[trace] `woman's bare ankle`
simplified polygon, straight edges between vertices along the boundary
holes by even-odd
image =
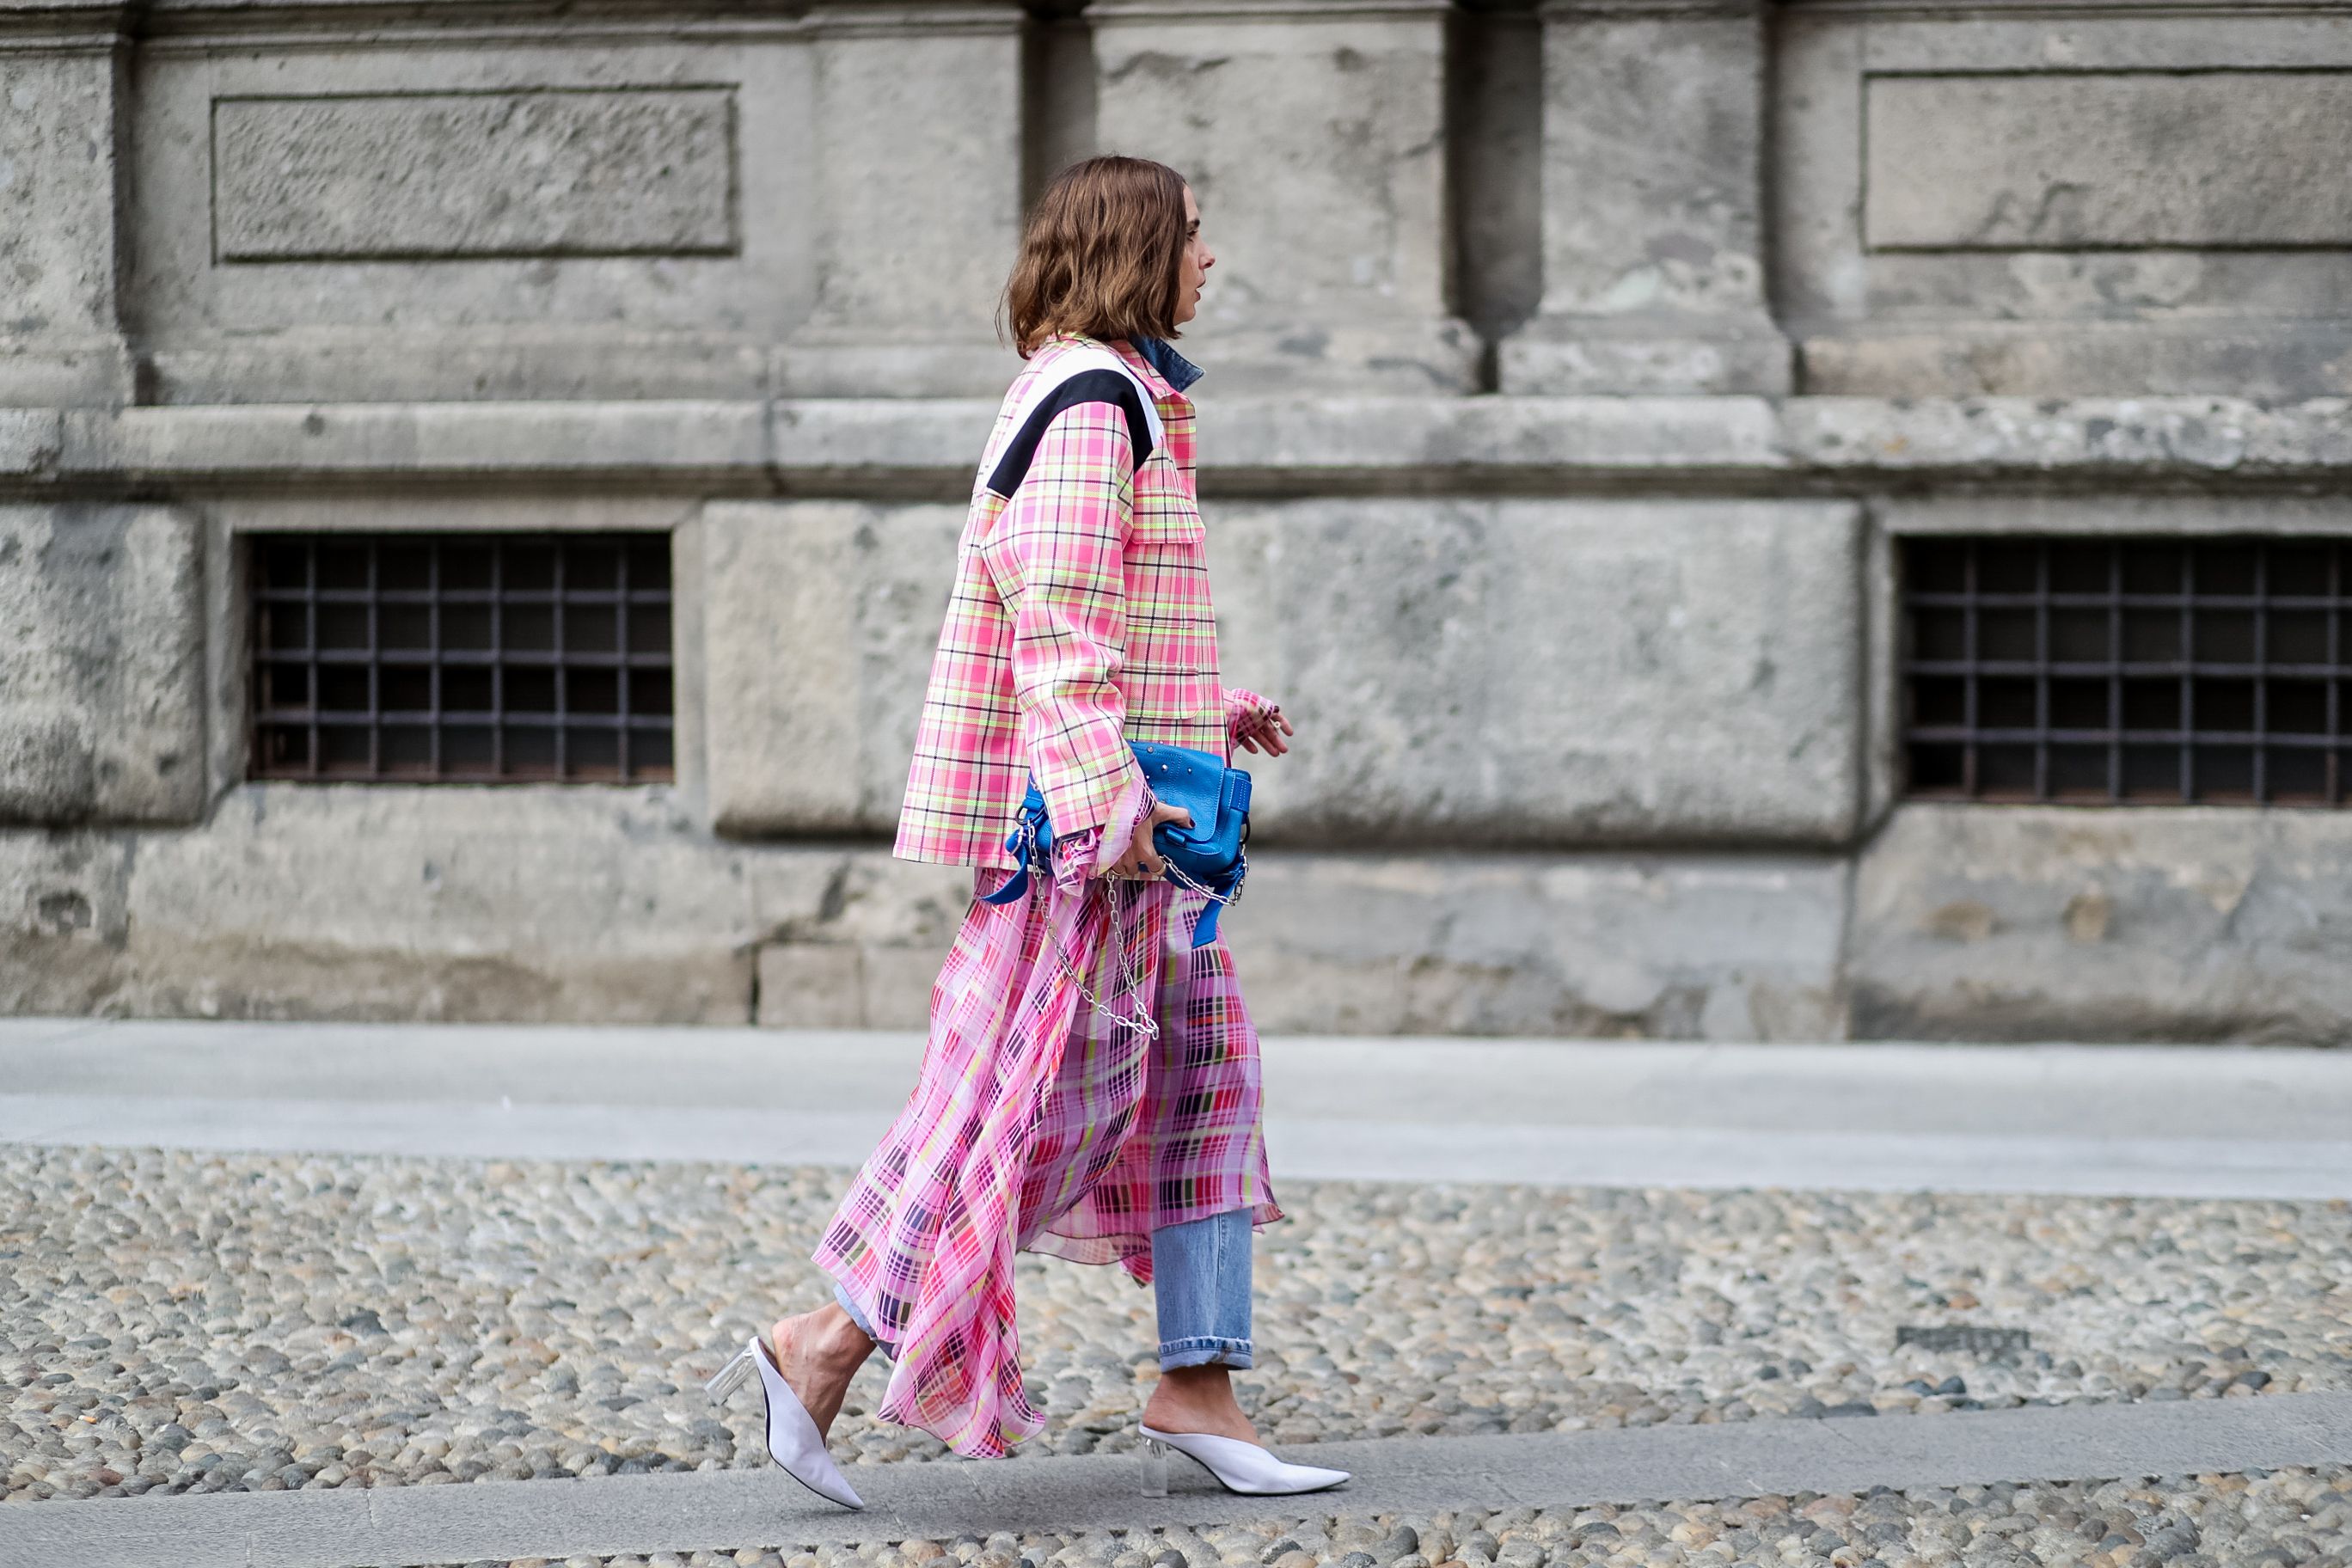
[[[813,1333],[812,1349],[830,1360],[843,1362],[853,1367],[862,1364],[878,1345],[837,1301],[827,1304],[810,1315]]]
[[[1164,1431],[1212,1434],[1254,1443],[1259,1441],[1255,1427],[1239,1405],[1232,1389],[1229,1368],[1213,1365],[1165,1370],[1146,1405],[1143,1423]]]
[[[788,1359],[828,1378],[837,1375],[845,1381],[871,1353],[877,1344],[835,1301],[814,1310],[780,1320],[771,1329],[771,1342],[782,1367]]]

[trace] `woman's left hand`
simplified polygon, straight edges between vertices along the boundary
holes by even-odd
[[[1236,744],[1255,753],[1262,751],[1270,755],[1282,755],[1290,749],[1285,737],[1296,732],[1292,724],[1277,705],[1270,707],[1252,722],[1238,729],[1235,735]]]

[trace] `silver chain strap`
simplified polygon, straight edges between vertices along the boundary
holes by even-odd
[[[1134,998],[1135,1012],[1125,1016],[1115,1011],[1087,986],[1084,977],[1073,964],[1055,931],[1049,905],[1046,921],[1046,935],[1064,971],[1089,1004],[1110,1021],[1139,1031],[1148,1039],[1156,1038],[1159,1029],[1150,994],[1141,994],[1147,977],[1131,953],[1123,925],[1121,889],[1114,887],[1105,889],[1110,905],[1110,928],[1108,939],[1118,953],[1118,979],[1123,994]],[[1104,878],[1090,880],[1108,882],[1114,879]]]
[[[1181,888],[1203,896],[1212,902],[1231,907],[1239,901],[1243,889],[1242,879],[1245,877],[1246,861],[1245,854],[1237,858],[1235,889],[1231,895],[1223,895],[1192,879],[1171,860],[1163,859],[1164,875]]]
[[[1148,1038],[1156,1037],[1159,1027],[1149,998],[1138,998],[1136,1014],[1121,1016],[1091,990],[1061,943],[1052,921],[1049,895],[1045,934],[1062,968],[1088,1003],[1111,1021],[1141,1031]],[[1125,879],[1107,875],[1088,881],[1118,885],[1106,888],[1111,916],[1109,940],[1118,952],[1119,972],[1118,977],[1125,994],[1136,996],[1148,978],[1130,953],[1119,905]],[[1222,895],[1192,879],[1171,861],[1163,858],[1163,875],[1180,888],[1202,895],[1212,902],[1230,907],[1240,900],[1242,886],[1238,879],[1233,894]],[[1024,822],[1020,862],[1028,866],[1035,846],[1034,826]],[[1050,854],[1042,883],[1048,889],[1054,885]],[[1237,864],[1237,873],[1245,877],[1245,854]],[[1039,875],[1032,866],[1032,877]]]
[[[1140,1031],[1150,1040],[1160,1032],[1150,996],[1137,997],[1135,1012],[1124,1016],[1115,1011],[1086,984],[1086,980],[1063,947],[1053,922],[1050,891],[1056,886],[1050,854],[1042,873],[1031,863],[1036,841],[1033,824],[1024,822],[1018,864],[1028,867],[1040,897],[1046,899],[1045,933],[1063,971],[1094,1008],[1115,1023]],[[1110,918],[1109,941],[1118,952],[1118,980],[1126,994],[1135,998],[1146,981],[1139,961],[1132,957],[1125,933],[1118,889],[1106,887]],[[1088,879],[1089,882],[1110,882],[1113,878]]]

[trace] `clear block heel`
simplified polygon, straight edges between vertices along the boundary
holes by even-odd
[[[1146,1496],[1164,1496],[1166,1452],[1171,1448],[1203,1466],[1228,1491],[1247,1495],[1285,1495],[1322,1490],[1347,1483],[1351,1474],[1345,1470],[1286,1463],[1259,1445],[1208,1434],[1175,1433],[1144,1426],[1139,1431],[1149,1446],[1146,1458]],[[1156,1453],[1161,1490],[1150,1490],[1153,1474],[1150,1468]]]
[[[1142,1474],[1142,1496],[1150,1499],[1160,1499],[1168,1497],[1168,1450],[1165,1445],[1155,1439],[1146,1438],[1141,1454]]]
[[[706,1382],[706,1392],[712,1404],[722,1405],[754,1372],[751,1349],[748,1346],[738,1352],[723,1368]]]

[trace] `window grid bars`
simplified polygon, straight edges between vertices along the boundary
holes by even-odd
[[[1915,538],[1904,543],[1903,725],[1914,797],[2126,804],[2346,804],[2347,738],[2345,724],[2347,544],[2333,540],[2222,538],[2075,541],[2001,537],[1969,539]],[[2134,629],[2158,615],[2173,620],[2170,647],[2135,646]],[[2171,688],[2170,711],[2154,719],[2130,694],[2159,680]],[[2280,642],[2280,616],[2300,618],[2293,647]],[[1924,646],[1923,621],[1940,615],[1937,636]],[[2060,551],[2068,552],[2068,582],[2053,575]],[[1987,639],[1990,624],[2007,615],[1999,644]],[[2168,592],[2160,574],[2178,560]]]
[[[659,533],[500,534],[401,533],[256,536],[249,582],[253,700],[248,765],[251,777],[396,782],[647,781],[672,778],[671,658],[667,647],[635,649],[632,636],[662,637],[670,603],[667,536]],[[588,549],[611,552],[612,587],[577,587],[576,554]],[[453,586],[446,559],[454,547],[483,552],[484,586]],[[423,613],[419,644],[387,647],[387,611],[407,607]],[[447,689],[452,674],[473,669],[487,687],[488,710],[456,706]],[[510,552],[545,552],[548,587],[515,586]],[[516,647],[515,612],[543,607],[547,647]],[[352,551],[358,582],[325,586],[321,550]],[[610,617],[612,649],[568,647],[572,632],[593,637],[604,628],[578,617],[590,610]],[[411,678],[423,705],[393,707],[385,679],[394,669]],[[611,703],[583,698],[573,682],[585,672],[610,673]],[[543,670],[546,706],[516,699],[515,676]],[[450,612],[470,606],[483,611],[473,647],[451,627]],[[470,762],[453,755],[452,737],[460,731],[486,743]],[[423,587],[387,586],[387,562],[396,559]],[[409,759],[388,754],[388,730],[415,749]],[[340,701],[330,690],[327,678],[339,671],[351,681]],[[516,741],[536,733],[543,742],[521,748]]]

